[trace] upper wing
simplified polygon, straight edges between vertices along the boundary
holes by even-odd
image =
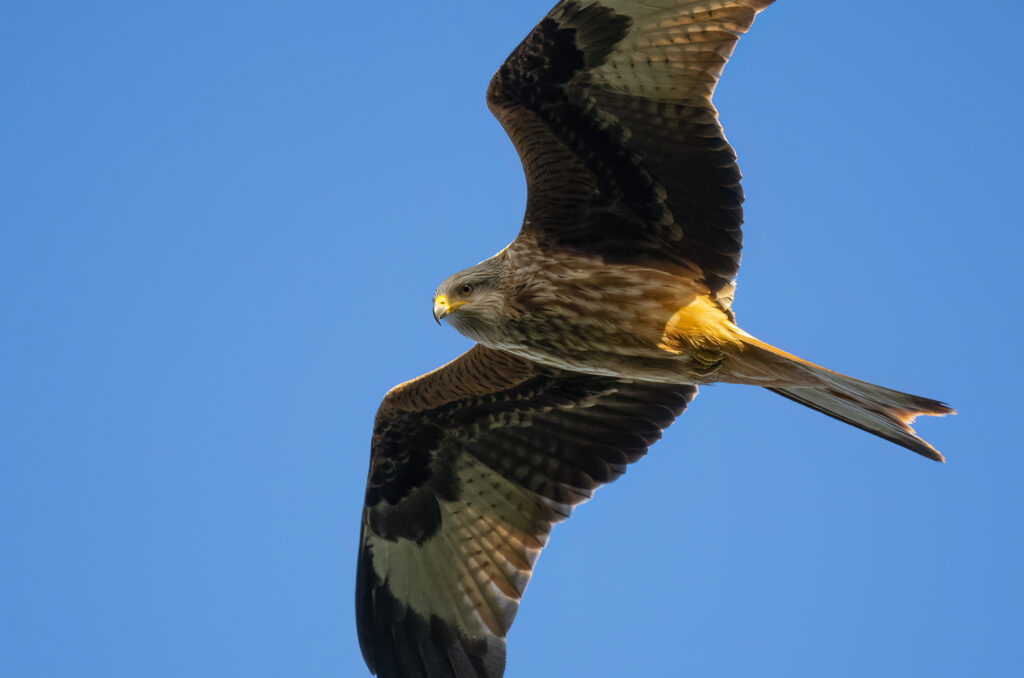
[[[696,386],[645,383],[559,371],[478,345],[448,365],[392,390],[384,399],[376,418],[357,572],[356,612],[360,645],[369,669],[383,678],[493,678],[503,675],[506,637],[537,558],[554,523],[568,517],[573,506],[589,498],[595,488],[622,475],[627,464],[639,459],[696,394]]]
[[[755,15],[773,0],[561,0],[532,31],[493,76],[487,92],[488,105],[508,133],[521,158],[527,178],[528,201],[523,232],[543,243],[566,246],[622,263],[636,263],[676,271],[689,270],[728,306],[740,258],[743,197],[735,153],[723,134],[711,97],[719,76],[740,35],[750,27]]]

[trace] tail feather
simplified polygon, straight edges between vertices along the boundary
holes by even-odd
[[[772,383],[761,382],[769,390],[838,420],[866,431],[936,461],[945,461],[943,455],[915,433],[910,425],[919,415],[938,416],[956,413],[953,409],[941,402],[897,391],[855,379],[814,364],[787,353],[747,335],[744,339],[748,355],[757,354],[762,359],[755,361],[778,379]]]
[[[941,416],[955,412],[943,403],[860,382],[876,390],[874,398],[868,399],[852,390],[843,390],[833,387],[768,387],[769,390],[833,418],[871,433],[935,461],[944,462],[946,458],[931,445],[916,434],[909,424],[919,415]],[[866,390],[858,387],[857,391]]]

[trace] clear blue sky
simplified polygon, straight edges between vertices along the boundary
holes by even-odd
[[[352,618],[354,567],[372,416],[386,389],[455,357],[469,342],[431,319],[430,292],[448,274],[488,256],[515,237],[523,209],[524,184],[515,152],[483,104],[489,75],[548,8],[548,0],[511,2],[356,3],[7,3],[0,21],[0,319],[0,676],[204,677],[365,676]],[[1024,595],[1021,304],[1021,10],[1019,2],[778,1],[740,44],[715,97],[728,135],[740,154],[748,200],[745,255],[735,309],[744,328],[797,354],[866,380],[949,401],[960,416],[920,422],[919,430],[950,458],[941,466],[753,387],[708,387],[646,459],[555,530],[509,638],[509,678],[549,676],[1007,676],[1024,664]]]

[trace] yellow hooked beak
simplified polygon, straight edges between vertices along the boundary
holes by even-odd
[[[462,301],[450,302],[445,294],[440,294],[434,299],[433,308],[433,315],[439,326],[441,319],[462,306],[468,302]]]

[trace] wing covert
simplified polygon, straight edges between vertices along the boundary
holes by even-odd
[[[568,517],[573,506],[589,498],[595,488],[620,476],[628,464],[639,459],[696,394],[696,386],[645,383],[558,371],[479,345],[448,365],[392,390],[383,400],[375,424],[357,573],[357,623],[361,647],[369,668],[382,677],[409,676],[492,678],[504,673],[505,639],[536,561],[553,524]]]

